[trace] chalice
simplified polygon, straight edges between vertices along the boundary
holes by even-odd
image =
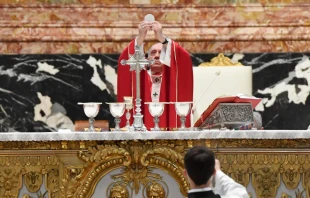
[[[158,126],[159,121],[159,117],[163,114],[164,110],[164,105],[168,103],[164,102],[146,102],[143,104],[148,104],[148,108],[150,113],[153,117],[154,124],[154,128],[150,129],[153,131],[160,131],[159,124]]]
[[[129,97],[125,96],[124,98],[124,102],[126,103],[125,107],[126,111],[126,127],[129,132],[130,129],[130,121],[131,115],[130,110],[133,109],[133,97]]]
[[[120,117],[124,114],[125,108],[125,107],[127,103],[123,102],[113,102],[109,103],[105,103],[109,105],[110,111],[112,115],[115,119],[114,118],[115,126],[115,130],[113,131],[121,131],[119,126],[121,119],[120,121]]]
[[[179,129],[177,130],[184,130],[182,131],[186,130],[185,124],[186,120],[186,117],[189,113],[191,108],[191,104],[194,102],[175,102],[176,113],[180,116],[181,125]]]
[[[103,103],[94,102],[84,103],[79,102],[78,105],[83,105],[84,112],[85,114],[89,119],[89,125],[90,123],[88,131],[93,132],[95,132],[96,131],[94,125],[95,119],[94,119],[98,114],[100,109],[100,105]]]

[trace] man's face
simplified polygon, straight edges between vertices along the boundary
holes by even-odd
[[[154,60],[154,63],[151,65],[150,66],[151,72],[157,74],[155,73],[160,73],[162,72],[163,64],[160,62],[159,57],[160,59],[160,55],[162,48],[163,45],[160,43],[158,43],[154,45],[150,48],[148,58],[150,60]]]

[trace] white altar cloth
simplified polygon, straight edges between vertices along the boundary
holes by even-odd
[[[184,140],[209,139],[276,139],[306,139],[310,138],[310,131],[306,130],[239,130],[237,131],[176,131],[154,132],[45,132],[20,132],[0,133],[0,141],[67,141],[88,141],[115,140],[137,140],[174,139]]]

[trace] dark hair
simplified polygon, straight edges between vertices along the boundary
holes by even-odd
[[[214,172],[215,168],[215,157],[213,151],[203,146],[196,146],[190,149],[189,149],[184,158],[184,164],[188,175],[194,183],[198,186],[205,184],[206,184],[211,177]]]

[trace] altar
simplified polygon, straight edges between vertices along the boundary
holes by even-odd
[[[96,198],[120,196],[121,197],[185,197],[189,187],[187,182],[183,175],[183,156],[187,149],[195,145],[204,145],[213,149],[216,154],[216,158],[220,160],[223,171],[237,181],[246,187],[251,197],[310,197],[310,131],[284,131],[252,130],[222,131],[209,131],[145,132],[60,132],[38,133],[0,133],[0,197],[53,197],[58,198],[62,197],[83,198],[91,197]]]

